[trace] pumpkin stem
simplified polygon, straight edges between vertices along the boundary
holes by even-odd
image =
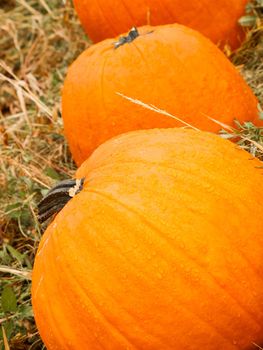
[[[136,39],[139,35],[138,29],[135,27],[133,27],[129,32],[127,36],[121,36],[118,41],[114,43],[114,47],[115,49],[127,43],[129,43]]]
[[[84,178],[80,179],[71,179],[62,181],[56,184],[38,204],[38,219],[40,223],[44,222],[52,216],[57,213],[65,206],[68,201],[83,189]]]

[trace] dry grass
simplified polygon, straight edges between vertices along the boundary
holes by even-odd
[[[245,25],[253,25],[253,30],[248,31],[247,39],[239,50],[230,55],[233,63],[237,66],[241,73],[244,77],[253,90],[262,105],[263,101],[263,2],[260,0],[254,0],[248,7],[248,11],[247,15],[241,18],[239,22]]]
[[[67,67],[82,50],[89,45],[75,16],[71,5],[68,1],[63,5],[61,1],[29,0],[5,1],[0,10],[0,174],[0,254],[0,268],[2,301],[0,308],[0,349],[7,340],[11,349],[42,349],[42,344],[35,329],[30,301],[30,272],[41,232],[35,213],[36,204],[42,196],[55,181],[71,176],[75,168],[64,139],[60,109],[60,91]]]
[[[55,181],[72,176],[75,168],[63,136],[63,128],[60,110],[60,91],[67,67],[82,50],[89,45],[75,16],[70,2],[59,0],[1,0],[0,11],[0,168],[0,293],[1,297],[0,310],[0,349],[33,350],[44,348],[35,328],[30,301],[30,286],[31,273],[35,252],[42,232],[35,215],[36,204]],[[263,101],[263,41],[261,16],[262,10],[255,1],[252,11],[254,18],[254,29],[248,36],[248,40],[238,52],[230,56],[238,67],[261,101]],[[229,138],[238,135],[240,145],[262,159],[263,140],[262,131],[247,123],[237,130],[227,130],[223,136]]]

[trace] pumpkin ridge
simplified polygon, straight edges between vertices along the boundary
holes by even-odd
[[[163,1],[164,0],[160,1],[159,5],[161,6],[161,11],[165,12],[166,16],[167,14],[170,19],[164,24],[168,24],[172,23],[177,22],[177,19],[176,21],[174,17],[173,19],[172,11],[169,11],[172,9],[168,9],[168,5],[166,0],[165,2]],[[148,9],[150,13],[149,17],[150,21],[149,25],[155,25],[151,23],[151,12],[152,8],[149,6],[148,5]],[[149,2],[150,1],[148,1],[147,6]],[[145,5],[145,0],[144,3]],[[162,6],[163,5],[165,6]],[[145,24],[146,26],[146,23]]]
[[[109,118],[108,113],[106,108],[105,99],[104,91],[105,91],[104,85],[105,85],[104,81],[106,66],[108,59],[109,61],[110,56],[108,55],[107,55],[104,60],[102,67],[101,79],[100,90],[101,90],[100,93],[102,97],[102,104],[104,112],[103,112],[106,117]]]
[[[107,23],[112,31],[114,32],[118,32],[118,30],[116,31],[115,27],[112,22],[107,18],[109,17],[106,17],[105,11],[101,8],[100,1],[101,0],[97,0],[96,3],[99,10],[101,14],[103,19],[104,19],[104,23]],[[108,36],[107,34],[107,36],[106,39]]]
[[[138,160],[124,160],[120,161],[114,160],[114,165],[117,164],[117,165],[130,164],[138,164],[154,166],[170,170],[175,170],[175,168],[171,166],[169,166],[163,163],[161,163],[157,161],[154,162],[146,160],[140,160],[136,159]],[[102,169],[107,169],[112,167],[112,164],[103,164],[96,167],[93,167],[92,170],[91,174],[92,174],[96,171],[100,171]],[[183,172],[188,172],[187,170],[181,169],[176,168],[176,170]],[[209,174],[211,173],[204,168],[201,170],[205,173]],[[185,161],[184,165],[187,165],[188,163],[189,162]],[[91,179],[92,178],[85,177],[90,181]],[[183,160],[181,160],[181,162],[182,164]],[[85,188],[84,186],[83,190]]]
[[[135,44],[137,43],[133,41],[134,46],[138,52],[143,61],[146,65],[149,71],[153,76],[154,74],[154,73],[151,68],[151,66],[148,62],[146,57],[143,54],[138,44]],[[183,127],[187,125],[188,125],[188,117],[189,116],[185,115],[184,116],[176,114],[176,117],[178,117],[182,126]],[[187,68],[184,61],[180,58],[182,57],[177,56],[177,58],[185,69],[186,71],[187,69]],[[155,102],[153,101],[141,101],[142,103],[149,104],[150,106],[155,104]],[[156,90],[156,79],[153,80],[154,84],[154,89],[152,90]],[[162,115],[163,119],[167,118],[169,119],[172,118],[166,115]],[[132,99],[134,99],[134,96],[126,96]],[[163,109],[161,105],[157,104],[160,106],[158,108],[162,110]],[[193,128],[195,128],[195,126],[192,126],[190,123],[189,125]],[[140,106],[142,110],[146,107],[144,107]],[[158,114],[156,114],[156,118],[158,118]],[[154,31],[154,26],[153,28],[153,33]],[[157,97],[155,96],[154,96],[155,98]],[[168,113],[170,112],[168,111],[167,111]],[[201,114],[201,113],[202,112],[198,113]],[[185,121],[184,119],[185,117]]]
[[[61,333],[62,329],[60,327],[60,323],[56,322],[54,322],[54,328],[62,335],[61,339],[63,339],[63,334]],[[64,264],[60,264],[60,269],[61,273],[65,274],[65,271],[67,271],[66,267],[65,269],[63,265]],[[51,303],[52,299],[46,297],[45,302],[47,302],[48,306],[51,306]],[[65,299],[68,304],[70,301],[70,297],[69,299],[67,295],[65,298]],[[51,322],[52,322],[54,318],[52,314],[53,313],[49,313],[49,315],[51,318]],[[54,244],[53,239],[55,237],[53,233],[51,239],[52,244]],[[42,274],[45,274],[45,264],[43,264],[43,271],[44,273]],[[70,277],[72,280],[73,276],[72,273]],[[51,261],[53,262],[53,266],[54,266],[54,262],[52,258]],[[103,348],[104,347],[100,346],[101,350],[103,350]],[[63,342],[63,350],[64,350],[64,346],[65,344]],[[67,347],[67,350],[69,350],[71,349]],[[73,304],[71,303],[70,303],[71,305]],[[73,307],[74,309],[74,304]],[[96,310],[97,312],[97,309]]]
[[[171,166],[167,166],[166,164],[160,163],[158,161],[154,162],[152,162],[145,160],[119,161],[119,162],[114,160],[114,165],[135,164],[139,164],[153,166],[157,168],[163,168],[169,170],[175,170],[175,168]],[[202,174],[198,174],[198,178],[209,179],[210,184],[213,180],[213,173],[204,168],[202,170]],[[92,169],[92,175],[98,171],[99,172],[104,169],[112,168],[112,164],[104,164]],[[186,161],[184,164],[182,159],[181,164],[183,164],[182,168],[176,168],[176,171],[180,173],[184,173],[188,174],[189,173],[185,166],[187,163]],[[222,183],[220,188],[224,190],[223,192],[228,193],[229,188],[225,187],[221,187],[224,185],[228,186],[228,185],[222,178]],[[98,179],[98,177],[96,173],[95,176],[90,178],[87,177],[87,183],[91,183],[94,179]],[[170,177],[174,177],[176,180],[176,176],[172,174],[169,174]],[[99,175],[103,177],[105,176],[103,173]],[[245,208],[246,203],[243,203]],[[192,181],[195,183],[194,178]],[[254,159],[250,159],[251,162]],[[229,198],[225,198],[228,200],[229,202]],[[218,180],[216,180],[217,182],[218,184]],[[85,190],[85,188],[82,189]],[[222,193],[219,194],[222,195]]]
[[[135,347],[130,339],[126,336],[125,332],[121,332],[118,327],[111,322],[104,314],[100,309],[100,308],[90,295],[88,295],[88,287],[86,290],[79,281],[73,272],[72,270],[70,273],[69,280],[74,279],[76,283],[72,283],[72,287],[74,285],[78,285],[82,292],[84,297],[88,296],[87,297],[90,303],[93,307],[93,308],[103,320],[105,320],[108,325],[110,330],[113,330],[113,332],[118,334],[133,347],[131,350],[134,349],[140,350],[139,348]],[[63,272],[63,275],[68,274],[69,274],[68,271],[62,263],[60,266],[61,272]],[[115,299],[112,294],[107,291],[107,293],[112,300],[118,305],[119,305],[118,300]],[[134,317],[131,313],[130,314],[126,308],[122,308],[131,318],[135,318]],[[150,336],[156,338],[151,333]],[[110,242],[108,243],[112,245],[112,242],[108,241]],[[74,304],[70,301],[73,306],[74,309]],[[52,237],[57,237],[53,235],[52,235]],[[133,268],[136,270],[136,267]],[[103,347],[102,350],[104,349]]]
[[[163,232],[152,223],[149,222],[144,216],[139,213],[133,208],[132,208],[126,204],[112,196],[106,194],[101,191],[92,189],[89,188],[88,192],[95,193],[121,206],[126,209],[130,212],[134,213],[143,222],[154,231],[158,233],[160,238],[166,242],[176,250],[181,252],[182,249],[177,245],[173,245],[169,240],[165,238]],[[184,251],[185,256],[194,264],[192,265],[197,265],[203,272],[205,274],[209,276],[212,283],[225,292],[231,299],[235,301],[237,306],[247,314],[251,321],[255,324],[260,328],[261,326],[257,320],[256,314],[255,315],[245,308],[243,306],[229,291],[219,284],[216,277],[206,270],[202,265],[197,263],[188,253]],[[227,339],[231,342],[230,337],[224,337]],[[241,254],[242,259],[244,254]],[[240,250],[239,253],[240,255]]]
[[[122,332],[110,321],[109,321],[107,316],[102,312],[100,308],[97,304],[88,294],[88,290],[84,289],[83,287],[76,277],[76,275],[75,277],[72,270],[69,277],[69,279],[74,279],[75,283],[72,283],[72,286],[77,285],[78,287],[78,291],[80,291],[84,297],[86,299],[87,299],[93,310],[108,326],[108,329],[114,333],[114,336],[118,336],[125,341],[128,345],[132,346],[132,349],[137,350],[135,349],[140,350],[132,344],[131,340]],[[61,272],[64,271],[63,274],[68,274],[68,271],[62,263],[60,266]],[[70,299],[72,298],[67,298],[68,302],[72,305],[74,310],[74,301]],[[103,345],[101,345],[101,349],[104,350]]]
[[[197,319],[197,320],[209,329],[211,329],[216,333],[223,339],[228,343],[232,345],[232,339],[228,335],[223,333],[222,330],[221,330],[205,321],[202,317],[197,314],[199,313],[194,312],[188,308],[186,304],[181,304],[180,307],[182,309],[187,313],[191,315]],[[87,295],[87,297],[90,302],[96,311],[100,310],[96,303],[92,300],[93,298],[89,296],[88,295],[88,290],[84,289],[77,279],[74,275],[72,271],[71,270],[70,279],[75,279],[75,285],[77,284],[82,291],[84,296]],[[98,312],[106,321],[108,325],[109,323],[110,329],[116,330],[119,334],[125,338],[125,340],[128,340],[132,346],[133,346],[129,339],[126,336],[124,331],[124,333],[122,332],[110,321],[108,319],[101,311]],[[113,297],[111,293],[107,293],[113,301],[118,305],[119,305],[118,301]],[[130,314],[126,308],[121,308],[126,312],[127,312],[133,319],[134,317],[131,313]],[[65,268],[63,274],[68,272]],[[134,349],[141,350],[141,348],[134,347],[136,348]],[[170,346],[166,349],[170,349],[173,350]],[[63,271],[63,266],[61,266],[61,271]],[[109,245],[113,243],[109,241]],[[101,193],[98,193],[94,191],[94,193],[99,194]],[[236,349],[236,345],[233,349],[233,350]],[[141,325],[140,327],[144,330],[144,329]],[[146,335],[149,335],[148,331]],[[150,336],[153,337],[152,333]],[[148,223],[145,224],[148,225]]]
[[[133,42],[133,44],[139,55],[142,59],[142,60],[145,64],[151,73],[153,73],[150,68],[150,64],[148,63],[147,59],[143,54],[143,53],[136,42]],[[156,80],[153,81],[156,82]]]
[[[126,10],[128,15],[130,16],[131,20],[131,21],[135,27],[136,19],[129,10],[128,5],[127,7],[124,0],[121,0],[121,2],[123,6]]]
[[[70,281],[74,278],[76,282],[75,285],[77,285],[83,294],[84,297],[88,299],[90,305],[93,310],[109,327],[110,330],[113,330],[114,335],[119,335],[123,340],[131,345],[134,350],[138,349],[127,339],[125,335],[124,335],[115,327],[113,325],[107,318],[100,310],[99,308],[91,299],[87,294],[82,291],[84,290],[71,271],[69,278]],[[58,322],[54,320],[53,314],[49,313],[50,318],[51,316],[51,321],[54,325],[53,329],[57,329],[55,330],[62,335],[60,339],[64,339]],[[49,250],[52,245],[54,246],[54,240],[57,240],[56,234],[58,233],[51,232],[48,237],[49,241]],[[60,271],[63,276],[68,274],[68,269],[63,265],[65,264],[60,264]],[[42,276],[49,274],[45,273],[46,268],[46,264],[43,263],[43,259],[41,261],[43,272]],[[72,302],[70,298],[66,294],[65,300],[72,305],[74,310],[74,302]],[[52,298],[45,298],[45,302],[47,303],[49,307],[52,305]],[[55,262],[54,259],[50,259],[50,263],[54,266]],[[63,348],[63,350],[69,350],[72,348]],[[41,282],[45,284],[45,277]],[[100,349],[103,350],[103,345],[100,345]],[[34,295],[34,300],[36,297],[36,292]],[[65,345],[63,342],[63,347]]]
[[[141,350],[131,343],[133,342],[126,336],[125,332],[120,331],[118,327],[112,322],[108,319],[108,318],[101,310],[97,302],[94,301],[92,297],[88,294],[88,289],[85,289],[78,280],[75,275],[71,272],[70,277],[70,279],[74,279],[75,283],[71,284],[74,285],[78,285],[79,289],[81,290],[84,297],[88,299],[89,302],[97,313],[108,325],[110,330],[113,330],[113,333],[115,333],[119,334],[122,339],[123,337],[125,341],[131,345],[133,349]],[[114,301],[115,304],[119,306],[118,300],[115,299],[112,294],[107,291],[107,293],[110,299]],[[123,309],[130,317],[134,319],[134,317],[126,308],[122,307],[122,311]],[[67,269],[63,269],[63,266],[61,266],[61,271],[63,271],[67,273]],[[74,303],[70,301],[71,304],[74,308]],[[156,338],[151,333],[150,336]],[[69,297],[68,300],[70,299]],[[104,349],[103,347],[102,350]]]
[[[154,75],[154,73],[151,68],[151,65],[147,59],[147,55],[146,58],[143,53],[138,44],[135,43],[137,42],[133,42],[133,44],[135,48],[139,54],[142,58],[142,59],[145,63],[146,66],[148,70],[151,74],[152,75]],[[156,80],[155,78],[152,82],[151,80],[152,88],[154,90],[156,90]],[[154,101],[151,101],[149,105],[154,104]],[[144,108],[145,107],[141,107],[142,111]],[[132,98],[134,97],[132,96],[127,96]],[[164,118],[167,116],[163,115]],[[149,34],[144,34],[147,35]],[[121,98],[123,98],[122,96]],[[143,100],[142,102],[144,102]]]
[[[55,319],[52,313],[49,313],[49,326],[53,324],[54,325],[49,328],[57,330],[60,336],[59,339],[63,339],[64,336],[63,333],[58,325],[59,323]],[[43,272],[41,277],[42,277],[41,283],[45,285],[46,283],[45,274],[46,266],[43,262],[41,259],[42,269]],[[45,303],[47,303],[47,307],[50,308],[52,308],[52,299],[50,298],[45,298]],[[36,297],[38,290],[36,290],[36,292],[33,296],[32,300],[32,304],[34,304],[34,300]],[[52,236],[51,238],[50,243],[53,244]],[[45,289],[47,290],[46,287]],[[69,348],[68,350],[70,350]],[[47,344],[48,346],[48,343]]]
[[[162,7],[168,15],[170,18],[169,22],[168,20],[167,23],[168,24],[176,22],[180,23],[178,21],[178,20],[175,19],[172,14],[174,12],[170,10],[172,9],[167,7],[169,6],[169,4],[169,2],[166,2],[164,7],[163,5]],[[164,4],[163,3],[163,1],[160,1],[160,5]]]

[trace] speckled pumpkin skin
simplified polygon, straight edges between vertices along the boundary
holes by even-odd
[[[199,129],[216,132],[223,127],[208,119],[208,115],[230,126],[234,124],[233,120],[237,117],[241,122],[252,120],[257,124],[258,120],[257,100],[250,89],[234,67],[218,48],[200,34],[188,28],[178,25],[168,25],[157,27],[146,27],[138,29],[141,35],[132,42],[114,49],[113,43],[115,39],[107,40],[91,47],[81,54],[70,68],[64,85],[62,99],[62,114],[64,122],[65,132],[73,157],[78,166],[101,144],[112,137],[128,131],[158,127],[163,128],[185,125],[179,121],[139,106],[125,99],[116,93],[120,93],[148,104],[152,104],[168,112]]]
[[[178,23],[188,26],[200,32],[212,40],[216,44],[221,43],[221,47],[227,43],[233,48],[238,47],[244,36],[244,32],[238,22],[239,18],[245,13],[245,7],[249,0],[219,0],[215,1],[207,0],[137,0],[130,1],[116,0],[74,0],[74,4],[79,17],[84,28],[89,36],[95,43],[105,39],[116,36],[123,32],[128,31],[132,26],[155,25]]]
[[[99,147],[77,172],[76,178],[86,177],[84,189],[69,202],[48,227],[40,243],[33,270],[32,300],[37,326],[48,350],[77,350],[81,349],[104,350],[201,350],[254,350],[252,343],[263,344],[263,209],[262,164],[230,142],[210,133],[178,129],[157,129],[127,133],[111,140]]]

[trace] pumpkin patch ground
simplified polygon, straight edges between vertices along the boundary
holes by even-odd
[[[144,342],[140,349],[149,341],[161,350],[160,341],[168,345],[179,334],[172,330],[169,320],[169,310],[183,313],[178,331],[185,335],[178,338],[178,347],[183,350],[187,338],[191,337],[191,347],[195,350],[198,343],[203,350],[214,339],[212,349],[224,348],[250,350],[262,348],[262,316],[259,267],[261,263],[260,254],[262,244],[259,230],[251,237],[262,202],[262,183],[256,175],[231,184],[228,174],[223,173],[214,192],[228,199],[228,205],[223,201],[214,201],[213,215],[209,217],[205,207],[205,201],[210,190],[206,180],[203,197],[196,189],[208,175],[206,162],[198,168],[199,176],[175,199],[182,201],[189,199],[194,213],[198,213],[191,188],[195,188],[195,195],[204,206],[199,208],[204,216],[202,223],[223,230],[227,223],[231,223],[231,248],[222,236],[211,246],[213,235],[198,240],[192,224],[188,226],[187,233],[180,241],[169,244],[161,235],[150,240],[148,218],[154,220],[154,224],[168,226],[171,205],[165,205],[165,195],[172,199],[174,187],[170,190],[171,183],[177,179],[168,169],[160,187],[152,167],[148,183],[144,177],[146,168],[140,170],[138,185],[143,181],[155,198],[145,216],[145,221],[139,219],[134,212],[145,202],[132,188],[136,181],[130,182],[130,197],[137,203],[133,213],[115,202],[114,206],[118,208],[119,223],[126,230],[137,219],[134,231],[139,244],[144,240],[145,261],[137,260],[135,244],[130,233],[128,242],[134,249],[124,245],[122,253],[129,254],[133,266],[127,271],[118,263],[124,259],[117,248],[120,241],[115,236],[113,256],[96,286],[94,277],[89,282],[96,297],[112,323],[124,317],[119,329],[125,335],[115,332],[112,341],[112,349],[116,349],[113,341],[124,339],[133,343],[133,337]],[[0,6],[0,350],[45,350],[35,322],[31,299],[32,281],[32,271],[39,244],[48,223],[39,223],[37,205],[53,186],[60,181],[73,179],[77,168],[64,135],[61,105],[61,92],[68,68],[91,44],[83,30],[71,1],[47,0],[8,1],[2,0]],[[240,21],[248,35],[244,45],[235,52],[230,52],[228,47],[220,47],[242,75],[258,99],[261,106],[263,101],[263,65],[262,60],[263,44],[262,17],[263,9],[260,1],[255,0]],[[248,122],[229,129],[225,124],[225,131],[217,131],[221,137],[234,141],[231,147],[233,151],[224,170],[231,169],[239,180],[247,175],[248,169],[243,167],[235,155],[238,146],[250,153],[248,163],[258,164],[256,174],[261,171],[263,143],[262,129]],[[65,286],[69,272],[81,273],[88,278],[77,263],[75,254],[61,268],[66,277],[60,287],[71,295],[74,281]],[[99,201],[106,216],[92,224],[98,229],[107,222],[107,230],[113,230],[113,213],[107,198]],[[169,269],[175,269],[175,264],[166,264],[173,256],[173,247],[180,242],[177,252],[181,263],[177,268],[177,286],[173,285]],[[61,315],[59,320],[52,321],[64,326],[63,330],[68,343],[68,337],[82,337],[82,327],[76,335]],[[192,155],[198,143],[186,137],[174,152],[180,152],[180,146],[185,145]],[[73,234],[67,246],[83,252],[84,246]],[[156,99],[154,106],[145,106],[155,109],[159,119],[163,112],[165,119],[170,118]],[[137,150],[141,143],[137,140],[128,145],[129,157]],[[143,286],[145,300],[137,302],[136,286]],[[218,152],[212,173],[224,160],[223,152]],[[58,215],[56,220],[60,220],[63,210],[82,197],[81,190]],[[97,218],[103,212],[91,202],[93,217]],[[98,269],[103,268],[95,256],[100,249],[99,245],[88,258],[97,260]],[[225,210],[224,220],[219,219],[216,205]],[[50,297],[48,303],[59,306],[57,294]],[[146,262],[147,258],[158,265],[154,273]],[[93,176],[88,180],[96,182],[99,176],[98,170],[93,170]],[[171,334],[162,337],[160,325],[167,328]],[[126,166],[127,178],[132,175],[132,163]],[[69,217],[64,224],[70,229],[77,217],[72,221]],[[49,330],[48,323],[39,325],[40,332]],[[98,165],[92,157],[87,163],[94,169]],[[182,212],[177,208],[180,221],[174,221],[174,226],[182,222]],[[195,315],[186,310],[190,299]],[[146,332],[149,326],[153,332],[141,337],[142,328]],[[97,286],[110,281],[107,291]],[[206,155],[210,148],[202,146],[202,155]],[[160,212],[168,217],[156,215],[157,208],[164,208]],[[109,187],[117,190],[117,178]],[[213,270],[213,276],[204,273],[208,267]],[[71,300],[64,297],[63,302],[67,308]],[[106,245],[105,229],[100,237]],[[116,170],[125,165],[123,160],[118,166],[114,162]],[[129,332],[134,326],[134,319],[137,325],[132,336]],[[81,182],[71,193],[77,192],[82,187]],[[127,287],[126,297],[121,299],[124,293],[121,287]],[[175,302],[181,296],[181,310]],[[165,317],[161,318],[161,305],[166,312]],[[103,152],[106,157],[110,149],[107,145]],[[118,176],[109,167],[110,177]],[[192,173],[187,171],[184,178],[189,179]],[[241,200],[234,202],[234,194],[239,196]],[[124,307],[135,306],[130,313]],[[128,273],[134,276],[127,284]],[[216,94],[210,98],[211,103],[217,99]],[[252,198],[245,187],[255,193]],[[155,320],[154,327],[150,326],[150,319]],[[207,286],[206,290],[202,292],[200,285]],[[234,242],[241,232],[243,237]],[[138,257],[142,246],[137,246]],[[178,181],[184,172],[178,172]],[[231,282],[233,277],[241,284]],[[204,342],[208,329],[210,336]],[[250,225],[254,226],[252,230],[245,230]],[[95,271],[94,265],[90,264],[89,268]],[[117,279],[123,283],[111,283]],[[123,309],[117,311],[123,301]],[[144,265],[139,271],[138,263]],[[217,170],[214,179],[219,179]],[[34,286],[34,295],[39,295]],[[116,298],[109,299],[113,292]],[[204,312],[208,306],[211,312]],[[257,109],[262,118],[261,108]],[[69,199],[62,196],[65,203]],[[197,254],[199,265],[195,263]],[[157,284],[162,287],[157,292]],[[151,290],[155,292],[153,301]],[[166,298],[162,300],[164,289]],[[80,313],[74,316],[77,321]],[[117,37],[126,31],[122,30]],[[188,238],[191,232],[193,239]],[[110,309],[114,314],[107,313]]]

